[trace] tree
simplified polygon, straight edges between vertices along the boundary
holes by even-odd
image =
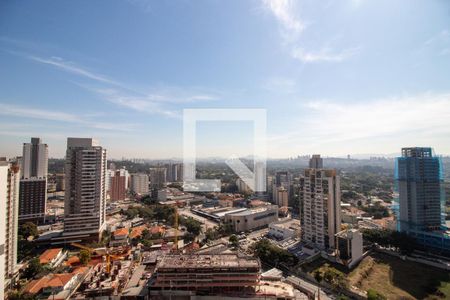
[[[289,252],[273,244],[267,239],[263,239],[253,245],[254,249],[255,255],[260,258],[263,262],[272,266],[278,266],[279,263],[289,266],[293,266],[298,262],[298,258]]]
[[[89,262],[91,258],[91,255],[89,251],[83,249],[82,251],[81,249],[78,256],[80,261],[83,265],[87,265]]]
[[[229,237],[229,242],[231,243],[232,247],[237,248],[239,244],[239,241],[236,235],[234,235],[234,234]]]
[[[191,217],[186,217],[188,218],[183,217],[181,218],[180,219],[180,224],[186,226],[187,231],[197,236],[201,231],[201,223],[193,218]]]
[[[210,241],[215,240],[219,237],[219,234],[217,230],[211,228],[207,228],[209,229],[206,229],[205,236],[206,241]]]
[[[22,236],[24,239],[28,239],[31,235],[31,237],[37,237],[38,235],[38,231],[37,227],[34,223],[30,222],[26,222],[20,226],[18,231],[18,235]]]
[[[33,300],[37,299],[37,296],[34,295],[29,293],[25,293],[20,291],[13,291],[9,293],[8,294],[8,299],[11,300]]]
[[[322,272],[320,270],[316,270],[314,273],[314,277],[316,281],[320,284],[323,278]]]
[[[24,272],[24,276],[25,278],[30,279],[34,277],[38,274],[42,272],[44,269],[40,262],[39,258],[33,258],[33,259],[29,261],[28,265]]]
[[[367,299],[370,300],[386,300],[387,298],[383,295],[377,291],[373,289],[369,289],[368,291],[367,289]]]

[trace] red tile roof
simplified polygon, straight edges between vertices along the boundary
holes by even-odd
[[[129,231],[130,230],[126,228],[122,228],[120,229],[116,229],[118,230],[114,231],[113,235],[116,237],[117,236],[122,236],[126,235],[124,236],[128,235]]]
[[[41,264],[47,264],[49,263],[58,256],[58,254],[64,249],[60,248],[55,248],[51,249],[47,249],[43,254],[42,253],[39,259]]]

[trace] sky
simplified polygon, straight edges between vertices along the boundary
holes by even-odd
[[[0,2],[0,156],[20,156],[22,144],[35,135],[48,144],[50,157],[64,157],[67,137],[94,137],[107,149],[109,158],[150,158],[157,159],[181,157],[183,148],[183,109],[207,108],[240,109],[265,109],[267,113],[267,156],[277,158],[317,153],[327,156],[344,156],[348,154],[392,154],[407,146],[432,146],[438,154],[450,155],[450,1],[442,0],[344,0],[328,1],[306,0],[149,1],[145,0],[111,1],[6,1]],[[252,122],[199,122],[196,143],[199,157],[252,154],[253,132]]]

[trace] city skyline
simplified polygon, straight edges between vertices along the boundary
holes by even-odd
[[[438,1],[400,1],[394,4],[388,1],[329,1],[325,3],[306,1],[272,1],[183,2],[179,5],[161,2],[129,1],[110,3],[70,4],[64,9],[54,2],[24,3],[3,2],[0,6],[2,25],[0,29],[0,79],[1,147],[9,157],[19,155],[21,144],[31,136],[41,136],[49,145],[49,157],[64,157],[66,138],[72,136],[93,137],[102,141],[111,158],[130,157],[163,159],[182,156],[182,108],[267,108],[268,157],[277,158],[316,153],[326,156],[340,156],[371,153],[397,153],[400,147],[432,145],[439,154],[450,155],[450,144],[446,138],[450,133],[450,91],[446,79],[450,65],[450,34],[448,21],[449,3]],[[211,156],[248,155],[249,124],[215,124],[204,128],[197,142]]]

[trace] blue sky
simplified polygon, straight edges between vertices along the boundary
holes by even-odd
[[[20,155],[21,144],[33,136],[41,136],[49,145],[51,157],[63,157],[67,136],[95,137],[108,149],[110,157],[168,158],[182,156],[182,108],[267,108],[268,155],[272,158],[315,153],[334,155],[373,153],[396,153],[403,146],[421,145],[434,147],[437,153],[450,155],[450,2],[443,0],[417,1],[413,0],[385,1],[352,0],[318,1],[310,0],[180,1],[1,1],[0,6],[0,154],[10,156]],[[251,127],[244,121],[241,127],[236,124],[203,124],[197,134],[202,156],[245,155],[251,151]]]

